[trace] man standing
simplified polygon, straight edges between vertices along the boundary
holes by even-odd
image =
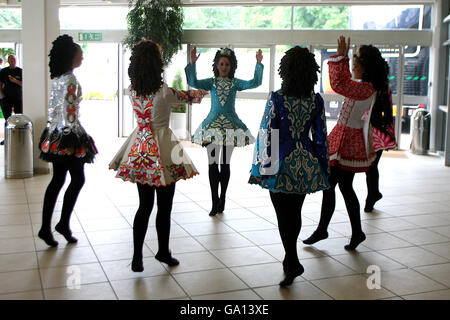
[[[22,69],[16,66],[16,59],[14,55],[9,55],[8,59],[9,67],[6,67],[0,71],[0,91],[4,98],[1,105],[3,114],[5,119],[5,124],[14,109],[14,113],[22,113]],[[5,141],[1,141],[0,144],[3,145]]]

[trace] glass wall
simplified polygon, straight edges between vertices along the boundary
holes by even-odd
[[[415,5],[406,6],[404,5],[382,5],[378,6],[349,6],[349,28],[353,30],[379,30],[402,29],[430,29],[431,11],[431,6]]]
[[[0,8],[0,29],[21,29],[22,27],[22,15],[21,8]]]
[[[339,29],[362,30],[423,29],[429,29],[431,24],[431,5],[387,5],[369,6],[288,6],[268,7],[264,6],[242,7],[183,7],[185,17],[184,28],[189,29],[323,29],[334,30]]]
[[[91,44],[80,43],[83,51],[83,60],[82,65],[73,71],[82,87],[83,100],[81,104],[80,113],[81,122],[88,132],[98,141],[109,141],[111,136],[117,136],[118,112],[118,44],[114,43],[89,43]]]
[[[351,24],[350,7],[346,6],[306,6],[302,7],[294,7],[294,29],[350,29]]]
[[[320,30],[390,30],[401,29],[418,30],[431,28],[431,6],[426,5],[334,6],[298,6],[244,6],[208,7],[184,7],[184,29],[212,29],[225,30],[241,29]],[[418,46],[405,47],[404,53],[402,81],[399,81],[399,47],[395,48],[391,47],[380,47],[390,67],[389,82],[394,95],[399,94],[397,86],[402,82],[404,96],[403,107],[399,108],[398,113],[401,117],[403,135],[408,131],[409,115],[416,107],[425,106],[422,99],[428,95],[428,80],[429,48]],[[281,58],[291,45],[267,45],[262,47],[264,57],[263,62],[265,66],[262,86],[239,93],[235,110],[252,131],[256,130],[261,118],[254,115],[263,110],[268,91],[280,89],[281,84],[278,69]],[[78,7],[74,6],[60,8],[61,29],[99,30],[126,29],[127,6]],[[245,46],[241,38],[238,46],[229,40],[221,45],[220,30],[217,34],[217,43],[210,45],[205,44],[199,47],[200,58],[197,64],[198,79],[212,77],[212,63],[216,50],[225,46],[232,46],[236,53],[238,61],[236,77],[246,80],[253,78],[257,45]],[[336,48],[326,40],[327,45],[308,46],[314,53],[321,70],[315,90],[324,96],[329,130],[334,126],[344,99],[333,92],[330,86],[327,63],[330,56],[336,53]],[[187,85],[184,69],[189,55],[187,51],[188,45],[184,45],[165,70],[165,80],[168,85],[186,89]],[[190,117],[192,134],[210,110],[211,99],[207,96],[200,105],[184,106],[172,109],[174,118]],[[121,134],[128,135],[136,124],[128,96],[124,96],[120,120]],[[122,58],[123,63],[121,67],[123,87],[127,88],[129,84],[127,72],[130,51],[126,50]],[[274,61],[273,70],[270,69],[271,53]],[[410,97],[420,97],[417,104]],[[185,132],[187,120],[181,130]],[[188,138],[187,134],[178,136]],[[394,103],[399,102],[396,96]]]
[[[235,77],[244,80],[248,80],[253,79],[256,63],[256,54],[259,49],[261,49],[263,53],[263,59],[262,63],[264,67],[262,83],[259,87],[251,89],[246,90],[243,92],[269,92],[270,72],[270,48],[262,48],[235,48],[234,49],[238,63],[237,69],[235,73]]]
[[[429,29],[431,24],[431,5],[392,5],[364,6],[244,6],[208,7],[183,7],[185,29],[325,29],[334,30],[339,29],[362,30],[417,29]],[[106,30],[119,29],[126,29],[127,25],[126,18],[129,8],[125,6],[65,6],[60,9],[60,23],[62,29],[102,29]],[[21,8],[0,8],[0,29],[21,29]]]
[[[128,6],[101,6],[97,7],[93,6],[85,7],[70,6],[68,7],[61,7],[59,11],[60,25],[61,29],[87,29],[100,30],[127,29],[127,23],[126,18],[128,11]]]
[[[287,7],[283,6],[275,7],[257,6],[259,7],[187,7],[183,8],[185,18],[184,25],[185,29],[291,29],[291,7]]]

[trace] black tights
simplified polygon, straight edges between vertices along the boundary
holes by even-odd
[[[213,205],[219,201],[219,193],[218,191],[220,183],[220,199],[225,200],[226,192],[230,178],[230,161],[234,146],[221,146],[216,144],[210,143],[207,147],[208,162],[209,168],[209,178],[210,184],[211,194]],[[220,166],[220,173],[219,170],[219,164]]]
[[[65,182],[66,174],[68,170],[71,176],[71,181],[64,195],[63,205],[59,225],[64,229],[70,229],[70,218],[78,196],[85,182],[84,171],[84,163],[76,160],[75,161],[61,162],[62,163],[53,162],[53,176],[45,192],[43,209],[42,224],[41,229],[43,233],[51,233],[51,221],[54,209],[59,193]]]
[[[139,207],[136,213],[133,225],[133,231],[134,253],[133,259],[142,259],[142,250],[148,226],[149,219],[153,208],[155,190],[157,195],[157,207],[156,226],[158,241],[158,255],[167,256],[169,253],[169,242],[171,219],[170,221],[173,199],[175,191],[175,183],[165,187],[156,187],[138,183],[137,185],[139,196]]]
[[[352,235],[360,235],[362,232],[360,216],[360,207],[358,199],[352,185],[355,174],[355,172],[342,170],[335,166],[331,166],[331,174],[329,178],[330,185],[330,189],[323,191],[322,207],[320,221],[317,230],[320,234],[326,232],[335,209],[336,198],[335,189],[337,183],[344,198],[345,203],[350,220],[352,229]]]
[[[367,200],[369,201],[378,198],[380,194],[379,187],[379,177],[378,164],[382,155],[383,151],[384,150],[380,150],[376,152],[376,158],[372,166],[370,166],[368,171],[366,173],[366,180],[368,192],[366,202]]]
[[[301,211],[305,196],[304,194],[290,194],[279,192],[270,192],[270,196],[277,215],[279,233],[286,253],[286,262],[288,266],[294,268],[300,265],[297,252],[297,241],[301,228],[302,223],[301,216]]]

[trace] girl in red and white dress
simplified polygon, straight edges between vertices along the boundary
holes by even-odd
[[[354,56],[353,65],[354,81],[350,72],[348,54],[350,38],[346,44],[345,37],[341,36],[338,40],[338,54],[330,58],[329,65],[331,86],[336,93],[343,95],[345,99],[336,125],[328,136],[330,157],[331,174],[329,178],[331,188],[322,192],[323,196],[320,223],[317,228],[309,238],[303,241],[306,244],[312,244],[328,237],[327,229],[335,209],[335,188],[338,183],[344,199],[352,228],[352,235],[350,243],[344,247],[348,250],[354,250],[366,237],[361,227],[359,202],[352,185],[354,177],[356,172],[367,172],[376,157],[373,146],[372,131],[370,124],[371,111],[377,95],[378,79],[377,73],[380,72],[380,61],[362,52]],[[381,66],[384,71],[384,65]]]
[[[110,163],[110,168],[117,171],[117,177],[130,182],[136,183],[139,196],[139,206],[133,224],[133,231],[134,253],[131,268],[135,273],[144,271],[142,250],[156,191],[158,208],[156,220],[156,227],[158,239],[158,251],[154,258],[171,266],[178,265],[179,261],[173,258],[169,249],[170,219],[176,182],[181,179],[188,179],[199,173],[170,129],[169,125],[171,108],[172,104],[195,103],[200,103],[203,97],[208,92],[201,90],[180,91],[169,87],[162,80],[163,65],[159,44],[150,40],[142,40],[133,47],[128,73],[131,81],[130,96],[133,108],[137,118],[138,126],[124,144]]]

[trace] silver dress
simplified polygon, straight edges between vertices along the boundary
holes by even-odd
[[[79,104],[82,99],[81,87],[76,78],[72,72],[68,72],[53,80],[51,93],[48,110],[48,119],[46,127],[42,133],[39,145],[40,151],[40,158],[48,162],[72,160],[75,159],[85,162],[93,162],[95,156],[98,152],[92,137],[89,136],[79,122]]]

